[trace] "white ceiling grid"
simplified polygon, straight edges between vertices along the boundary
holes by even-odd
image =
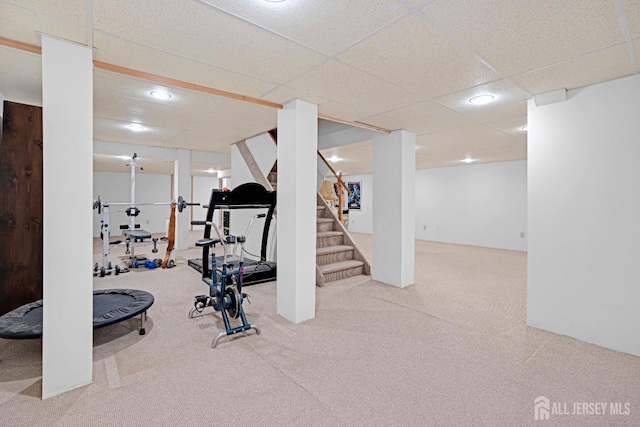
[[[95,60],[281,104],[297,97],[318,104],[320,114],[392,129],[406,129],[417,133],[416,168],[456,165],[468,154],[481,162],[526,159],[526,100],[535,94],[563,88],[572,89],[637,73],[640,54],[640,0],[426,0],[288,0],[276,3],[259,0],[0,0],[0,36],[39,46],[41,33],[84,44],[91,43]],[[223,153],[230,153],[230,144],[276,127],[278,110],[271,108],[164,85],[95,69],[94,77],[94,136],[96,140]],[[41,104],[40,56],[0,46],[0,90],[10,101]],[[345,161],[335,165],[347,173],[364,173],[372,170],[370,141],[330,149]],[[481,106],[469,104],[469,98],[484,93],[494,95],[494,102]],[[150,90],[167,89],[174,96],[167,102],[149,97]],[[124,126],[132,122],[140,122],[147,130],[135,133]],[[107,159],[96,158],[94,166],[100,170],[111,167]]]

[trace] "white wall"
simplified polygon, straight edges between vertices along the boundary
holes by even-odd
[[[530,100],[528,117],[529,201],[528,305],[527,320],[530,325],[617,350],[640,356],[640,271],[637,266],[640,255],[640,168],[637,163],[640,156],[640,76],[636,75],[570,92],[568,101],[539,107]]]
[[[207,209],[205,209],[201,206],[209,204],[212,189],[219,188],[219,180],[217,177],[193,176],[193,184],[192,188],[193,198],[193,202],[202,204],[199,206],[194,206],[188,209],[193,211],[192,220],[206,220]],[[192,230],[204,230],[204,226],[192,226]],[[219,215],[215,214],[213,220],[219,226]]]
[[[527,251],[527,161],[505,162],[416,170],[416,220],[415,231],[417,239],[523,251]],[[350,175],[344,177],[345,181],[362,181],[362,210],[349,210],[349,231],[372,234],[372,182],[371,175]],[[525,233],[525,238],[521,237],[521,233]]]
[[[491,163],[419,170],[416,175],[416,238],[426,240],[486,247],[526,251],[527,203],[527,165],[525,160],[519,161]]]
[[[115,203],[120,202],[129,203],[131,199],[130,173],[121,173],[93,171],[93,193],[94,201],[100,194],[101,200]],[[136,173],[136,203],[151,202],[171,203],[171,175]],[[142,229],[153,233],[166,231],[166,223],[170,215],[170,205],[165,206],[139,206],[141,213],[136,219],[136,223],[140,225]],[[111,206],[110,211],[110,222],[112,241],[117,236],[121,235],[120,225],[130,224],[130,217],[127,217],[124,211],[128,206]],[[100,237],[100,221],[102,217],[95,209],[93,213],[93,237]],[[190,195],[184,195],[187,200]]]

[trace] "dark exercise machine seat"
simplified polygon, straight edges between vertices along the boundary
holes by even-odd
[[[154,302],[154,296],[146,291],[131,289],[109,289],[105,290],[94,290],[93,295],[93,328],[96,329],[114,324],[141,314],[141,327],[139,331],[140,335],[145,334],[146,311]],[[37,339],[42,337],[43,309],[43,299],[24,305],[0,317],[0,338],[11,339]]]
[[[137,230],[124,230],[123,233],[125,235],[135,240],[133,241],[141,241],[152,237],[151,233],[147,231],[139,229],[135,229]]]
[[[200,239],[194,244],[198,247],[211,247],[216,245],[214,244],[220,243],[220,239],[218,238],[212,239],[214,238],[203,238],[205,239]]]

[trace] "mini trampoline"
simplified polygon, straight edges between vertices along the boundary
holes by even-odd
[[[93,327],[96,329],[114,324],[128,319],[140,314],[141,318],[140,335],[145,335],[146,311],[154,302],[153,295],[145,291],[130,289],[109,289],[105,290],[94,290],[93,295]],[[39,300],[20,307],[0,317],[0,338],[13,339],[36,339],[42,337],[43,310],[43,300]]]

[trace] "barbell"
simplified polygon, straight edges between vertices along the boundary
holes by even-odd
[[[103,203],[99,194],[98,199],[93,201],[93,209],[98,209],[98,213],[101,214],[104,206],[108,207],[111,206],[125,206],[134,207],[138,206],[171,205],[172,203],[163,202],[153,203],[154,202],[148,203],[108,203],[110,202]],[[183,197],[179,196],[176,203],[178,211],[181,212],[188,206],[199,206],[201,203],[194,203],[185,201]]]

